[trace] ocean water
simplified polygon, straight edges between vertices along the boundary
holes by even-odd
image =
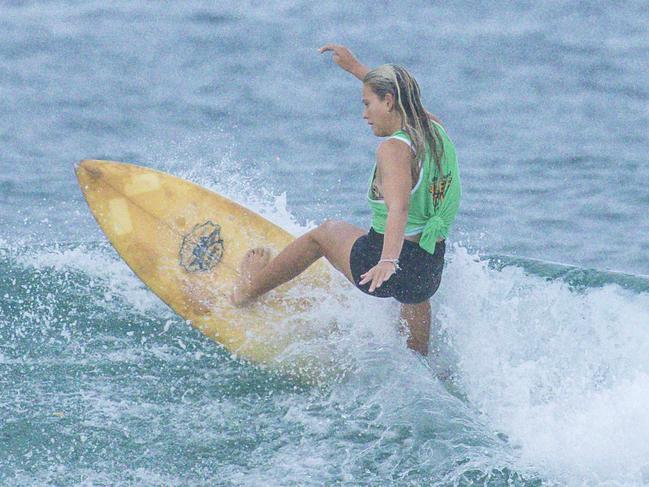
[[[649,142],[649,9],[643,0],[615,4],[559,1],[537,2],[281,2],[0,2],[0,447],[0,485],[210,485],[226,486],[345,485],[634,486],[649,485],[649,260],[649,172],[646,153]],[[361,118],[360,84],[315,50],[326,42],[346,43],[368,66],[392,61],[407,66],[419,81],[427,108],[441,118],[457,146],[464,189],[463,203],[449,243],[444,278],[434,302],[437,360],[413,356],[396,330],[396,304],[349,291],[342,305],[324,301],[319,311],[323,322],[335,317],[342,331],[329,343],[349,364],[349,373],[314,387],[240,361],[185,323],[148,290],[115,254],[92,218],[78,189],[72,167],[81,158],[102,158],[134,162],[181,176],[220,192],[257,211],[297,235],[329,217],[368,226],[369,213],[363,197],[377,142]],[[440,381],[437,369],[451,371],[451,377]]]

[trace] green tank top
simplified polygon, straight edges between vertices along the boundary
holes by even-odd
[[[441,162],[441,173],[428,150],[416,184],[411,191],[405,235],[412,236],[421,233],[419,244],[421,248],[432,254],[435,250],[435,246],[438,238],[447,238],[457,213],[461,196],[461,186],[455,148],[453,143],[446,133],[442,126],[436,123],[437,128],[443,145],[443,156]],[[376,199],[373,185],[377,168],[376,163],[370,177],[368,195],[368,199],[372,214],[372,228],[379,233],[384,233],[388,213],[386,203],[381,199]],[[400,130],[388,137],[401,140],[413,148],[411,140],[405,131]]]

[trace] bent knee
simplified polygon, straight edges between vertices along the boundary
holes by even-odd
[[[326,220],[320,224],[315,230],[320,234],[330,235],[335,232],[344,223],[336,220]]]
[[[311,238],[317,242],[322,248],[328,248],[335,242],[339,240],[345,234],[346,222],[335,220],[325,220],[316,228],[310,232]]]

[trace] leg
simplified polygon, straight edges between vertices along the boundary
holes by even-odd
[[[408,329],[408,335],[407,344],[409,348],[425,356],[428,354],[430,329],[431,323],[431,308],[429,300],[416,304],[401,304],[401,317]]]
[[[278,286],[292,279],[301,273],[322,256],[326,257],[333,266],[353,282],[349,261],[351,249],[356,239],[365,234],[364,230],[344,222],[326,221],[318,227],[295,240],[271,261],[269,252],[264,249],[252,249],[247,253],[242,262],[240,270],[241,274],[232,297],[233,304],[240,306],[264,294]]]

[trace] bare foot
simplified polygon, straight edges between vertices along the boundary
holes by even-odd
[[[251,283],[254,278],[268,263],[270,259],[270,251],[265,248],[254,248],[247,252],[241,262],[239,268],[239,276],[235,284],[234,290],[231,296],[231,300],[234,305],[238,307],[242,306],[253,300],[257,296],[251,296]]]

